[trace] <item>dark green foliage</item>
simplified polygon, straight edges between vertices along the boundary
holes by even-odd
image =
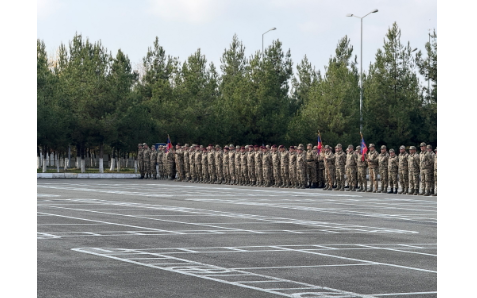
[[[325,144],[358,144],[360,139],[359,128],[359,76],[356,55],[347,36],[339,39],[334,56],[330,58],[323,74],[316,70],[306,56],[297,66],[294,74],[290,51],[285,51],[278,39],[262,52],[257,52],[246,58],[244,45],[235,34],[220,60],[220,75],[213,63],[208,63],[200,48],[182,63],[178,59],[167,54],[157,38],[144,56],[141,77],[133,70],[127,55],[120,50],[113,57],[100,42],[92,43],[77,33],[68,46],[62,45],[58,48],[56,60],[49,62],[43,41],[37,41],[37,145],[64,152],[69,145],[79,148],[96,148],[105,145],[105,152],[136,152],[137,143],[165,142],[169,133],[173,143],[230,144],[276,144],[295,145],[315,141],[319,130]],[[377,51],[375,60],[364,77],[364,134],[366,141],[396,147],[402,144],[413,145],[421,141],[437,143],[437,36],[433,34],[431,43],[426,44],[427,58],[419,51],[414,58],[409,44],[403,45],[400,40],[400,29],[394,23],[386,35],[383,47]],[[431,96],[427,98],[427,84],[418,81],[418,73],[432,81]]]

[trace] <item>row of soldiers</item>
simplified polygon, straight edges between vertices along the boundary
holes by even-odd
[[[286,148],[282,145],[264,146],[253,145],[239,146],[230,145],[223,148],[219,145],[206,147],[195,144],[182,146],[178,144],[168,150],[163,146],[149,148],[146,143],[138,144],[138,161],[141,178],[166,179],[197,183],[209,183],[233,185],[291,188],[323,188],[324,190],[369,192],[380,193],[398,193],[398,182],[402,188],[399,194],[430,195],[437,195],[437,147],[434,154],[431,145],[420,143],[421,151],[418,155],[415,146],[410,146],[410,153],[406,152],[405,146],[401,146],[399,156],[390,148],[389,154],[385,145],[381,146],[381,153],[376,152],[374,144],[370,144],[368,153],[362,153],[360,146],[349,145],[345,152],[341,144],[337,144],[334,153],[329,145],[324,146],[324,150],[319,151],[309,143],[306,151],[302,144]],[[368,190],[366,174],[369,174],[370,185]],[[382,187],[378,188],[378,173]]]

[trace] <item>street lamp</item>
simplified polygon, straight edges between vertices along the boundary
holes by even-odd
[[[262,54],[264,50],[264,35],[270,31],[276,30],[276,27],[274,27],[270,29],[269,30],[262,34]]]
[[[364,16],[362,17],[357,16],[353,14],[348,14],[345,16],[350,17],[355,17],[360,19],[361,21],[361,43],[360,72],[360,131],[361,133],[363,128],[362,125],[363,120],[362,113],[362,104],[363,90],[362,71],[362,56],[363,50],[362,50],[363,24],[363,19],[367,16],[372,13],[377,13],[379,9],[375,9]]]

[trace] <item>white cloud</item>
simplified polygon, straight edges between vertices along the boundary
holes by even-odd
[[[219,15],[224,11],[225,7],[223,1],[205,0],[176,0],[172,1],[168,0],[149,0],[150,8],[150,12],[168,21],[175,21],[186,22],[196,24],[212,22]]]

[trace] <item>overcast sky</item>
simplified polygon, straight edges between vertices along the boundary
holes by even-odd
[[[129,57],[134,66],[141,61],[157,35],[168,55],[179,57],[182,62],[199,48],[209,61],[214,62],[219,69],[220,58],[225,48],[227,49],[235,33],[244,42],[247,57],[262,48],[262,33],[273,27],[278,29],[265,34],[265,47],[275,39],[280,39],[285,50],[290,49],[295,67],[306,54],[317,70],[323,70],[330,56],[334,54],[338,40],[346,35],[351,39],[355,55],[360,55],[360,19],[346,17],[347,12],[362,16],[375,9],[379,9],[378,13],[368,15],[363,21],[363,70],[367,69],[370,62],[374,60],[375,52],[383,45],[384,35],[395,20],[402,31],[402,43],[410,42],[411,47],[423,50],[428,38],[429,29],[437,29],[437,0],[401,0],[397,1],[357,0],[324,1],[318,0],[295,0],[291,1],[275,0],[242,0],[238,1],[224,0],[157,0],[131,1],[121,0],[81,1],[37,0],[37,37],[45,41],[48,52],[54,52],[61,43],[68,43],[77,31],[92,41],[101,40],[103,45],[114,54],[121,48]]]

